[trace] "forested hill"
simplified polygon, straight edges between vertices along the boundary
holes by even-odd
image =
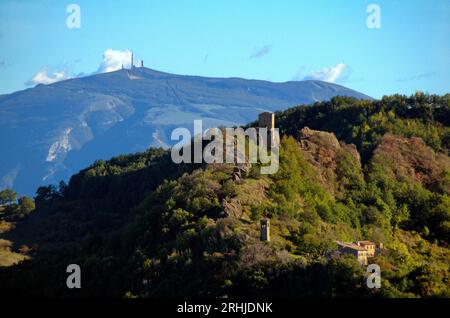
[[[236,78],[215,78],[170,74],[142,67],[116,71],[75,78],[46,85],[41,85],[0,97],[0,135],[9,137],[0,139],[0,148],[9,155],[0,157],[0,190],[8,187],[24,194],[32,194],[37,186],[68,180],[70,176],[98,159],[107,159],[121,154],[142,151],[150,147],[168,147],[173,145],[170,134],[175,127],[185,127],[192,130],[192,119],[202,118],[204,128],[245,124],[263,111],[283,110],[292,105],[327,100],[334,96],[349,96],[365,99],[370,97],[340,85],[318,81],[294,81],[282,83]]]
[[[276,125],[281,131],[280,168],[275,175],[261,175],[257,163],[238,178],[233,178],[234,168],[226,164],[179,166],[172,163],[166,150],[157,149],[97,162],[71,178],[69,184],[37,189],[36,210],[21,219],[14,219],[17,227],[1,236],[15,244],[13,249],[26,244],[29,260],[0,270],[1,296],[97,296],[126,297],[185,296],[315,296],[450,297],[450,157],[450,95],[440,96],[418,93],[413,96],[389,96],[377,101],[366,101],[338,96],[327,102],[295,107],[276,114]],[[366,270],[350,255],[336,255],[337,241],[351,242],[357,240],[370,240],[384,245],[384,249],[370,261],[380,265],[382,273],[382,289],[368,289],[365,283]],[[75,263],[82,267],[83,289],[73,290],[66,289],[66,265]],[[271,242],[261,242],[259,235],[259,222],[263,217],[271,220]]]
[[[335,133],[337,138],[347,143],[353,143],[363,155],[364,160],[369,159],[374,148],[382,136],[388,133],[403,137],[420,137],[428,145],[437,151],[449,154],[450,144],[450,136],[447,129],[450,125],[449,106],[449,94],[441,96],[417,93],[413,96],[407,97],[401,95],[385,96],[380,101],[359,101],[343,97],[333,98],[331,102],[316,103],[313,107],[309,108],[302,106],[291,108],[283,112],[277,113],[277,125],[280,129],[280,133],[288,135],[297,136],[300,129],[306,126],[315,129],[329,131]]]

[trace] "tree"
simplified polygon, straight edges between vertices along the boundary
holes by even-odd
[[[38,204],[42,203],[49,202],[55,198],[58,197],[59,193],[55,185],[50,185],[46,186],[42,186],[37,189],[36,193],[35,202]]]
[[[64,196],[66,194],[68,187],[67,183],[65,181],[61,180],[59,183],[58,188],[58,190],[61,196]]]
[[[35,205],[34,200],[28,197],[24,196],[18,199],[18,209],[19,213],[26,215],[28,214],[35,209]]]
[[[0,192],[0,205],[8,205],[14,202],[17,198],[17,194],[11,189],[6,189]]]

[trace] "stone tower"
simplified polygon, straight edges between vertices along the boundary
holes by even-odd
[[[270,241],[270,220],[268,219],[262,219],[261,222],[261,233],[260,237],[261,241]]]
[[[275,128],[275,114],[271,112],[264,112],[259,114],[258,119],[259,124],[258,127],[262,128],[266,128],[269,130],[271,130]]]
[[[267,137],[268,137],[267,141],[266,141],[259,139],[259,143],[261,147],[265,143],[268,150],[273,146],[271,145],[276,145],[276,143],[275,136],[273,131],[275,127],[275,114],[272,112],[264,112],[259,114],[258,119],[258,127],[261,128],[267,128]]]

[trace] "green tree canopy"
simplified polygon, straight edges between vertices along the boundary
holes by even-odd
[[[8,205],[14,202],[17,198],[17,193],[15,192],[11,189],[7,188],[7,189],[1,191],[0,194],[0,205]]]

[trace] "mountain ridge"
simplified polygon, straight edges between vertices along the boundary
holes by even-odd
[[[99,159],[107,159],[119,154],[141,151],[151,146],[171,146],[170,133],[175,127],[186,127],[192,131],[193,119],[203,119],[203,127],[240,125],[255,120],[259,112],[282,110],[292,105],[305,104],[326,100],[338,95],[351,96],[360,99],[370,99],[370,97],[339,85],[317,81],[291,81],[280,83],[239,78],[206,77],[190,75],[178,75],[145,68],[134,68],[70,79],[47,85],[41,85],[0,97],[0,133],[3,137],[0,141],[0,148],[8,150],[8,156],[0,159],[0,188],[11,187],[24,194],[32,194],[38,185],[59,182],[93,161]]]

